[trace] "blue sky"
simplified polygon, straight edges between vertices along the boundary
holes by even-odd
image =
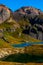
[[[20,7],[27,6],[32,6],[36,8],[41,9],[43,12],[43,0],[0,0],[0,4],[4,4],[5,5],[14,11],[20,8]]]

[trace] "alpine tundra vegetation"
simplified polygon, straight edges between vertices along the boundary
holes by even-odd
[[[30,64],[31,65],[35,65],[37,63],[39,63],[37,65],[40,63],[42,63],[43,62],[43,12],[40,10],[39,9],[27,6],[26,7],[22,7],[19,9],[13,12],[13,11],[4,5],[0,5],[0,65],[8,65],[9,62],[9,65],[16,65],[14,64],[19,65],[26,65],[24,64],[29,65]],[[42,65],[43,65],[43,64],[40,64]]]

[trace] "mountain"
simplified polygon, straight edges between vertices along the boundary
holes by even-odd
[[[33,34],[34,34],[34,31],[32,35],[29,34],[30,31],[28,30],[32,28],[32,24],[30,23],[30,20],[28,20],[27,14],[26,15],[22,14],[20,12],[21,11],[21,8],[20,11],[13,12],[12,10],[5,6],[5,5],[0,5],[0,47],[10,47],[9,44],[14,44],[14,43],[23,43],[23,42],[27,42],[28,41],[28,42],[40,42],[41,41],[35,38],[34,40],[34,38],[35,36]],[[6,46],[3,44],[4,43],[6,44]],[[32,38],[32,35],[33,35],[33,38]],[[24,9],[22,8],[22,10]],[[9,44],[7,44],[8,42]],[[25,34],[25,33],[27,33]],[[26,7],[27,8],[27,7]],[[29,14],[28,14],[29,15]]]
[[[27,34],[34,38],[38,39],[43,41],[43,12],[40,10],[36,8],[30,7],[23,7],[21,8],[16,11],[15,11],[13,15],[14,15],[14,21],[15,19],[17,23],[18,22],[23,30],[22,32],[25,34]]]
[[[0,5],[0,47],[10,47],[10,45],[6,43],[10,43],[11,42],[11,43],[13,42],[13,43],[16,42],[14,41],[15,39],[12,36],[14,32],[16,32],[17,29],[20,29],[20,27],[19,24],[13,19],[13,13],[12,10],[11,10],[4,5]],[[11,38],[10,37],[11,36]],[[9,39],[7,40],[7,39]],[[6,35],[7,35],[7,36]],[[10,36],[9,35],[10,35]],[[9,36],[9,37],[8,36]],[[8,37],[8,38],[7,37]],[[11,41],[10,41],[11,40]],[[10,42],[9,41],[10,41]],[[12,42],[11,41],[12,41]],[[5,45],[4,45],[5,44]]]
[[[22,7],[14,12],[10,9],[4,5],[0,5],[0,65],[3,65],[4,62],[4,65],[8,65],[8,63],[11,64],[12,65],[12,62],[15,64],[14,62],[16,62],[16,64],[19,65],[17,62],[19,62],[21,65],[22,61],[23,63],[30,62],[43,62],[43,12],[40,10],[36,8],[30,7]],[[28,56],[28,60],[27,58]],[[10,63],[9,62],[10,60]]]
[[[2,46],[5,47],[3,44],[3,42],[4,44],[5,42],[7,46],[6,47],[9,45],[10,44],[27,42],[39,42],[43,41],[43,24],[42,26],[43,20],[43,12],[42,12],[39,10],[35,8],[31,7],[23,7],[18,10],[14,12],[10,9],[4,5],[0,5],[0,42],[1,46],[0,46],[1,48]],[[9,43],[9,44],[8,44],[6,43]],[[2,40],[3,40],[3,41],[2,42]],[[2,43],[2,44],[1,44],[1,43]]]
[[[21,17],[26,16],[30,18],[34,18],[35,16],[43,15],[43,12],[40,10],[36,8],[33,8],[33,7],[21,7],[20,9],[14,12],[14,19],[17,20],[17,18],[20,19]],[[18,17],[19,15],[20,17]],[[34,22],[34,23],[36,23]],[[17,16],[16,15],[17,15]],[[30,16],[30,17],[29,16]],[[17,18],[16,18],[17,17]]]
[[[7,20],[9,17],[10,19],[11,14],[11,10],[4,5],[0,5],[0,24]]]

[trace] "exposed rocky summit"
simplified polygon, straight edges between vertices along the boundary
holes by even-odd
[[[7,20],[7,18],[8,20],[11,15],[11,10],[4,5],[0,5],[0,24]]]
[[[15,12],[18,12],[22,14],[31,14],[38,15],[43,13],[43,11],[42,13],[39,9],[27,6],[28,7],[22,7],[18,10]]]
[[[17,19],[18,18],[18,19],[20,19],[20,17],[23,17],[24,15],[29,17],[29,16],[33,18],[39,15],[43,15],[43,12],[40,10],[36,8],[30,7],[28,6],[28,7],[22,7],[16,11],[14,12],[14,19]],[[18,17],[19,15],[20,17]],[[16,15],[17,15],[17,16]],[[17,17],[17,18],[16,18]]]

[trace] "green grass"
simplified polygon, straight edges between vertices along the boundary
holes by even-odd
[[[11,45],[10,47],[9,43],[6,42],[2,39],[0,39],[0,48],[11,48]]]

